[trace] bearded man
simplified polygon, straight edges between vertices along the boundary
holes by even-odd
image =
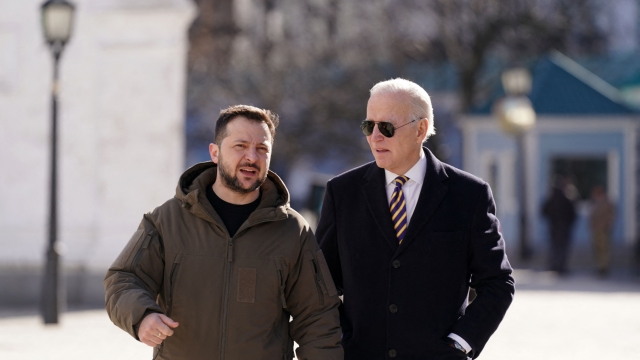
[[[339,299],[323,255],[308,224],[289,204],[289,194],[281,179],[269,170],[270,160],[278,117],[269,111],[250,106],[238,105],[222,110],[216,124],[215,142],[208,147],[212,161],[194,165],[180,177],[175,197],[144,216],[138,229],[106,275],[105,282],[107,312],[114,323],[140,341],[154,348],[154,359],[293,359],[293,340],[298,343],[297,359],[343,359],[338,311]]]

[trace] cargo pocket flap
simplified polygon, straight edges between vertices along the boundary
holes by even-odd
[[[327,289],[327,296],[336,296],[338,293],[334,283],[329,269],[322,251],[321,249],[316,252],[316,256],[318,263],[325,285]]]

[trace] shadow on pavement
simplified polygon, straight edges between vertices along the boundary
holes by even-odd
[[[29,317],[40,316],[40,311],[38,308],[30,307],[0,307],[0,320],[4,319],[22,317]],[[70,313],[86,311],[93,310],[104,310],[104,306],[90,305],[74,305],[69,307],[65,310],[60,312],[60,317],[64,316],[65,313]],[[105,316],[107,316],[106,311],[105,312]]]

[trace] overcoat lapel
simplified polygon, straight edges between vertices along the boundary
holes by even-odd
[[[393,252],[398,249],[398,242],[397,237],[393,229],[389,207],[386,196],[385,183],[385,176],[384,169],[380,168],[374,162],[369,165],[368,170],[363,178],[364,182],[362,189],[364,197],[373,218],[381,233]]]
[[[448,178],[442,163],[425,147],[423,150],[426,156],[427,162],[427,166],[424,180],[415,209],[402,244],[398,249],[396,256],[403,252],[417,237],[421,230],[428,222],[436,210],[448,191],[448,187],[442,182]]]

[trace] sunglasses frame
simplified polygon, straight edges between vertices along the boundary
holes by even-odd
[[[422,119],[423,118],[417,118],[397,127],[396,127],[391,123],[387,121],[382,121],[378,122],[371,120],[363,120],[360,126],[365,136],[370,136],[373,132],[376,123],[380,132],[384,137],[390,138],[394,136],[396,130],[409,124]],[[373,124],[370,131],[367,129],[371,126],[368,124]],[[389,132],[388,136],[385,132]]]

